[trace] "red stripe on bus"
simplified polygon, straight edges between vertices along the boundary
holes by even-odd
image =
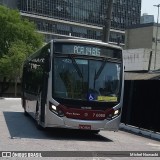
[[[96,110],[87,110],[83,109],[67,108],[66,106],[60,105],[57,107],[63,111],[65,116],[68,118],[76,119],[87,120],[103,120],[107,118],[109,114],[113,114],[114,113],[114,109],[113,108],[109,109],[104,110],[106,111]]]

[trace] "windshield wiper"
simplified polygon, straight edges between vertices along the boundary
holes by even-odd
[[[83,76],[79,67],[77,63],[73,57],[72,55],[68,55],[71,60],[72,60],[72,64],[73,64],[80,78],[81,77],[83,80]]]
[[[106,58],[102,60],[104,61],[103,62],[98,71],[95,75],[94,80],[98,79],[100,75],[106,64],[107,60]]]

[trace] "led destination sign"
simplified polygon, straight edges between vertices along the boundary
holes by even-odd
[[[101,49],[99,48],[92,47],[86,46],[82,46],[74,45],[73,48],[73,53],[76,54],[88,55],[93,56],[101,56]]]
[[[56,53],[69,54],[85,55],[89,56],[104,57],[108,57],[113,58],[122,59],[122,52],[121,50],[104,47],[94,46],[89,45],[73,44],[67,44],[57,43],[55,46],[55,51]]]

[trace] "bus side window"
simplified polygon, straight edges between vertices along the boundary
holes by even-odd
[[[44,66],[45,72],[49,73],[47,72],[49,72],[51,67],[50,54],[48,50],[47,50],[45,54],[45,62]]]
[[[39,93],[40,92],[42,80],[43,70],[40,66],[36,68],[32,68],[32,65],[37,65],[33,63],[31,64],[29,64],[28,69],[25,69],[24,72],[24,88],[26,92],[30,93],[34,93],[35,95]]]
[[[48,45],[37,51],[35,54],[31,55],[26,63],[26,67],[24,69],[24,75],[23,77],[24,81],[24,85],[23,85],[26,92],[35,94],[36,95],[40,93],[42,89],[42,86],[44,82],[44,75],[45,73],[50,71],[50,44],[48,44]]]

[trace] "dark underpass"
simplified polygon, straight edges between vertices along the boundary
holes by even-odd
[[[160,81],[158,80],[126,80],[125,82],[124,95],[123,110],[121,122],[127,124],[146,129],[158,132],[160,132]]]

